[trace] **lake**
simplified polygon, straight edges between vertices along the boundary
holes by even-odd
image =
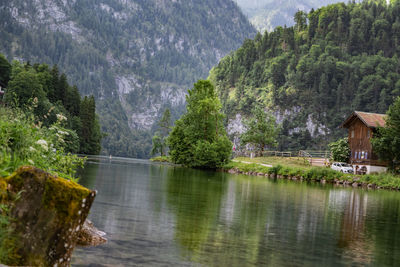
[[[389,266],[400,265],[400,192],[356,189],[310,183],[268,179],[264,177],[237,175],[219,172],[196,170],[152,163],[148,161],[117,158],[109,159],[100,157],[95,160],[89,160],[82,172],[80,183],[89,188],[99,190],[89,217],[99,229],[107,233],[108,243],[97,247],[75,249],[72,266],[302,266]]]

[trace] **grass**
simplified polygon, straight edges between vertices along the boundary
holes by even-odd
[[[301,157],[257,157],[253,158],[243,157],[239,157],[234,159],[234,160],[255,163],[267,164],[272,165],[281,165],[290,167],[303,168],[312,168],[309,162],[303,158]]]
[[[388,173],[361,175],[346,174],[324,167],[312,167],[308,162],[304,162],[303,158],[290,158],[272,157],[254,158],[252,159],[243,157],[239,157],[224,166],[223,170],[235,169],[242,173],[255,174],[267,174],[271,176],[275,176],[279,175],[286,178],[295,177],[300,177],[306,181],[317,181],[324,180],[332,183],[339,181],[352,183],[356,182],[365,186],[370,185],[374,185],[381,188],[400,190],[400,176],[398,176]],[[259,164],[268,164],[274,167],[266,167]]]
[[[158,157],[154,157],[150,159],[150,161],[157,162],[167,162],[172,163],[172,162],[169,156],[156,156]]]

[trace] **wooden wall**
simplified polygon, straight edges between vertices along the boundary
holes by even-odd
[[[350,161],[356,163],[360,163],[378,159],[374,154],[372,150],[372,146],[370,140],[373,135],[373,129],[367,127],[359,118],[355,118],[349,128],[348,137],[351,154]],[[357,152],[357,154],[354,153]]]

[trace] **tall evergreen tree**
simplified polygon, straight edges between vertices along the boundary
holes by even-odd
[[[4,56],[5,55],[0,54],[0,86],[8,87],[7,86],[8,82],[10,79],[11,69],[11,65],[8,61]]]
[[[372,140],[373,150],[378,154],[380,159],[385,160],[389,163],[390,169],[396,172],[400,173],[400,97],[397,97],[396,101],[390,106],[387,112],[387,116],[386,123],[385,127],[379,128],[377,133]]]

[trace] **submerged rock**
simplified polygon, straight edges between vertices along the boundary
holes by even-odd
[[[95,246],[103,244],[107,242],[107,240],[104,236],[106,235],[106,233],[101,231],[96,228],[90,220],[86,220],[83,225],[81,230],[78,232],[77,237],[77,245],[80,246]]]
[[[77,242],[77,237],[85,221],[95,197],[96,193],[76,183],[53,176],[48,173],[33,167],[21,167],[14,174],[0,181],[1,201],[10,207],[8,216],[10,222],[7,236],[1,238],[0,249],[5,249],[9,252],[1,258],[2,263],[10,265],[39,266],[69,266],[73,249]],[[3,183],[8,185],[5,193]]]

